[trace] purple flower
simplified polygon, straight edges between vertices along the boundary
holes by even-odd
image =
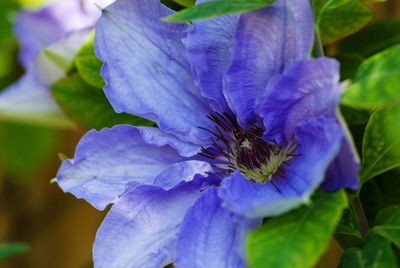
[[[327,190],[357,187],[358,162],[337,115],[337,108],[341,91],[338,74],[338,62],[329,58],[309,59],[313,38],[313,19],[308,0],[279,0],[272,7],[242,15],[221,17],[188,25],[163,23],[160,19],[173,13],[156,0],[119,0],[104,11],[96,27],[95,45],[96,53],[103,61],[102,75],[106,82],[105,92],[116,112],[126,112],[153,120],[160,128],[121,125],[99,131],[91,131],[85,135],[76,149],[75,158],[63,162],[57,176],[58,183],[63,190],[85,199],[98,209],[104,209],[110,202],[114,204],[98,231],[93,251],[95,267],[160,267],[172,262],[177,267],[245,267],[244,240],[247,232],[260,224],[262,218],[283,213],[308,201],[313,191],[320,186]]]
[[[100,1],[86,0],[71,0],[65,1],[59,0],[37,11],[22,10],[18,15],[14,27],[15,33],[20,43],[19,61],[25,70],[25,74],[15,83],[0,93],[0,114],[20,118],[25,118],[31,121],[37,120],[41,121],[46,120],[65,121],[66,119],[62,114],[60,109],[52,97],[49,88],[51,84],[63,77],[70,66],[77,51],[89,38],[90,30],[100,16],[100,9],[93,4]],[[104,5],[110,0],[102,1],[98,5]]]

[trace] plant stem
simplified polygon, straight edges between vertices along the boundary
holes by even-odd
[[[363,238],[368,234],[370,228],[361,202],[357,194],[352,198],[351,204],[357,220],[358,227]]]
[[[324,51],[322,41],[321,41],[319,29],[317,25],[314,26],[315,32],[315,37],[314,46],[315,52],[317,57],[323,57],[324,55]]]
[[[321,39],[320,34],[320,30],[318,26],[318,21],[315,21],[314,24],[314,31],[315,35],[314,46],[314,50],[317,57],[323,57],[324,55],[323,45]],[[310,4],[311,4],[314,16],[314,20],[318,20],[317,19],[315,16],[315,6],[314,1],[310,0]]]

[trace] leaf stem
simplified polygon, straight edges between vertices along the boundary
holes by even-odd
[[[370,228],[363,208],[362,204],[358,195],[356,195],[352,197],[351,205],[356,217],[358,227],[363,238],[368,234]]]
[[[324,55],[323,45],[321,39],[320,35],[319,22],[319,18],[316,17],[316,10],[314,1],[310,0],[310,3],[312,7],[314,18],[314,31],[315,35],[314,46],[314,50],[317,57],[323,57]],[[324,6],[321,8],[323,9],[326,7]],[[319,11],[322,12],[322,10]]]
[[[322,41],[321,41],[319,28],[316,24],[314,27],[315,35],[314,47],[317,57],[323,57],[324,55],[324,51]]]

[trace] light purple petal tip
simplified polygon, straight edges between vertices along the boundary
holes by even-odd
[[[126,125],[119,125],[110,129],[106,128],[99,132],[92,130],[85,135],[77,147],[74,159],[64,160],[57,174],[57,181],[63,191],[72,193],[79,198],[85,199],[95,207],[103,210],[108,204],[116,201],[119,195],[123,193],[128,183],[132,183],[152,185],[158,175],[176,162],[184,161],[188,153],[194,153],[198,150],[196,146],[182,142],[173,136],[165,133],[155,128],[138,128]],[[177,183],[183,180],[179,173],[175,172],[175,177],[169,179]]]

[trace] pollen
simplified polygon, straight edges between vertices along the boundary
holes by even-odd
[[[245,149],[251,150],[252,148],[252,143],[250,143],[246,138],[241,145],[240,147],[243,148],[247,148]]]
[[[267,141],[263,138],[264,128],[261,124],[253,124],[249,129],[244,129],[237,123],[236,118],[226,113],[216,113],[208,116],[209,119],[215,123],[214,129],[200,128],[212,134],[211,145],[202,148],[199,155],[208,158],[215,171],[218,174],[231,175],[235,170],[239,170],[244,177],[248,180],[263,183],[269,182],[276,176],[284,176],[285,166],[288,166],[290,161],[298,155],[296,154],[297,144],[294,138],[289,142],[285,144],[279,144],[275,141]]]

